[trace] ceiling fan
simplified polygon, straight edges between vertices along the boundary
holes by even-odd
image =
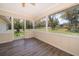
[[[26,5],[27,3],[22,3],[22,7],[26,7]],[[28,3],[30,4],[33,6],[37,5],[34,3]]]

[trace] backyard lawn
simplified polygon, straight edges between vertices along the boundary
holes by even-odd
[[[60,33],[70,35],[79,35],[79,33],[77,32],[72,32],[68,31],[65,29],[55,29],[51,30],[53,29],[48,29],[49,32],[56,33]]]
[[[64,29],[60,28],[62,29],[50,29],[49,27],[48,32],[55,33],[59,33],[69,35],[77,35],[78,37],[79,33],[77,32],[73,32],[67,31],[67,29],[62,28]],[[46,31],[46,29],[44,28],[40,28],[35,30],[39,31]]]

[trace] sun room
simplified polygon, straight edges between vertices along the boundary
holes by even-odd
[[[18,40],[28,38],[36,38],[51,45],[56,47],[73,55],[79,55],[79,46],[78,48],[79,42],[79,16],[78,18],[79,14],[79,5],[74,3],[65,3],[67,4],[63,3],[0,3],[0,44],[13,41],[16,40]]]

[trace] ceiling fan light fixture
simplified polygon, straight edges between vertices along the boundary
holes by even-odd
[[[35,3],[29,3],[31,4],[35,6]]]
[[[26,7],[26,3],[22,3],[22,7]],[[28,3],[31,4],[33,6],[37,5],[34,3]]]
[[[25,3],[22,3],[22,7],[25,7]]]

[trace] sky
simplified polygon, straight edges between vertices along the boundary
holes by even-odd
[[[63,14],[61,13],[57,14],[54,16],[54,17],[58,19],[60,25],[61,24],[68,23],[68,20],[64,19],[63,20],[60,16]],[[44,19],[41,19],[41,22],[46,20],[46,18],[42,18]],[[52,17],[52,16],[51,15],[51,17]]]
[[[58,14],[57,13],[55,17],[59,20],[59,24],[69,23],[68,22],[68,20],[63,19],[59,16],[61,16],[61,13]]]

